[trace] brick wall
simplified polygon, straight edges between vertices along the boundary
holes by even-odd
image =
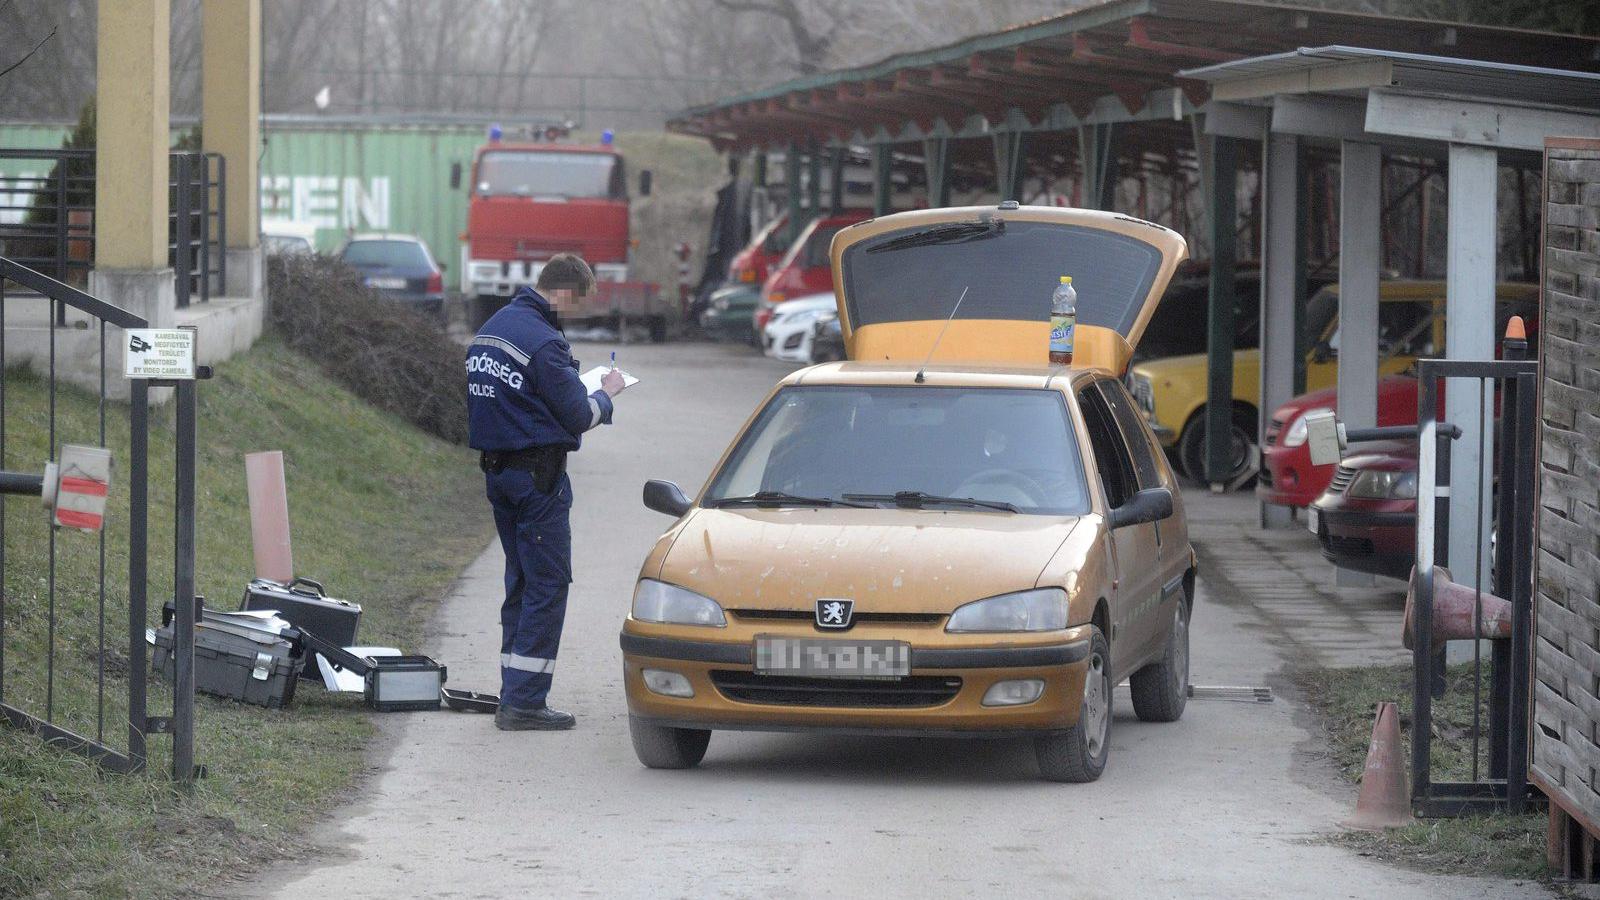
[[[1536,574],[1535,726],[1533,730],[1533,778],[1563,809],[1593,829],[1600,820],[1600,678],[1600,140],[1551,139],[1547,142],[1544,216],[1544,275],[1539,329],[1542,409],[1539,529]]]

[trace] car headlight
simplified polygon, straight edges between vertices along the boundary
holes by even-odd
[[[1067,627],[1068,615],[1067,593],[1059,588],[1046,588],[1007,594],[968,603],[956,609],[950,617],[945,630],[952,633],[1007,632],[1030,632],[1059,630]]]
[[[712,599],[680,587],[652,579],[641,579],[636,586],[632,607],[633,618],[642,621],[662,623],[725,627],[726,621],[722,608]]]
[[[1414,471],[1365,470],[1357,475],[1347,490],[1348,496],[1369,499],[1407,500],[1417,498],[1417,476]]]
[[[1321,407],[1316,407],[1303,412],[1293,420],[1284,433],[1280,441],[1282,446],[1291,447],[1297,447],[1306,443],[1308,435],[1307,417],[1319,414],[1333,412],[1331,408]]]

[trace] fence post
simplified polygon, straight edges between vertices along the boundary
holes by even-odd
[[[64,156],[56,164],[56,237],[55,276],[59,281],[67,282],[69,263],[68,234],[70,218],[67,200],[67,182],[68,158]],[[67,315],[65,305],[51,300],[56,325],[64,327],[67,323]]]
[[[188,154],[180,153],[172,157],[175,172],[173,178],[174,198],[172,250],[175,275],[175,305],[179,308],[186,308],[190,302],[192,286],[192,261],[190,255],[192,244],[190,236],[190,197],[188,189],[190,179]]]
[[[229,233],[227,229],[226,210],[226,157],[216,153],[217,173],[215,202],[217,211],[216,239],[218,254],[218,276],[217,283],[218,291],[225,295],[227,291],[226,266]]]
[[[174,617],[174,648],[173,777],[181,786],[191,786],[195,776],[194,755],[194,633],[198,603],[195,587],[195,523],[196,413],[195,384],[192,379],[176,382],[176,441]]]

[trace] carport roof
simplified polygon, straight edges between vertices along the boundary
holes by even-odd
[[[1600,38],[1303,8],[1248,0],[1112,0],[1046,19],[916,52],[898,54],[868,65],[808,76],[687,110],[668,123],[670,130],[707,137],[720,147],[779,146],[795,142],[886,142],[933,136],[980,136],[994,130],[1064,129],[1083,124],[1177,119],[1194,109],[1175,81],[1185,66],[1232,62],[1292,50],[1315,41],[1397,50],[1436,46],[1452,54],[1507,63],[1550,63],[1578,69],[1600,68]]]
[[[1220,132],[1235,126],[1248,134],[1269,123],[1274,130],[1328,137],[1363,138],[1470,144],[1516,150],[1540,151],[1547,135],[1600,136],[1600,73],[1341,46],[1329,46],[1296,50],[1180,72],[1180,80],[1209,87],[1213,123]],[[1296,115],[1296,109],[1313,110],[1303,104],[1317,104],[1312,115]],[[1230,110],[1246,110],[1225,125]],[[1271,107],[1250,114],[1249,106]]]

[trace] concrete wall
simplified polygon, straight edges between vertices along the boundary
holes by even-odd
[[[1600,732],[1600,696],[1595,679],[1600,675],[1600,494],[1600,140],[1549,139],[1546,150],[1544,271],[1540,331],[1542,424],[1536,593],[1535,706],[1532,775],[1560,806],[1594,832],[1600,823]]]

